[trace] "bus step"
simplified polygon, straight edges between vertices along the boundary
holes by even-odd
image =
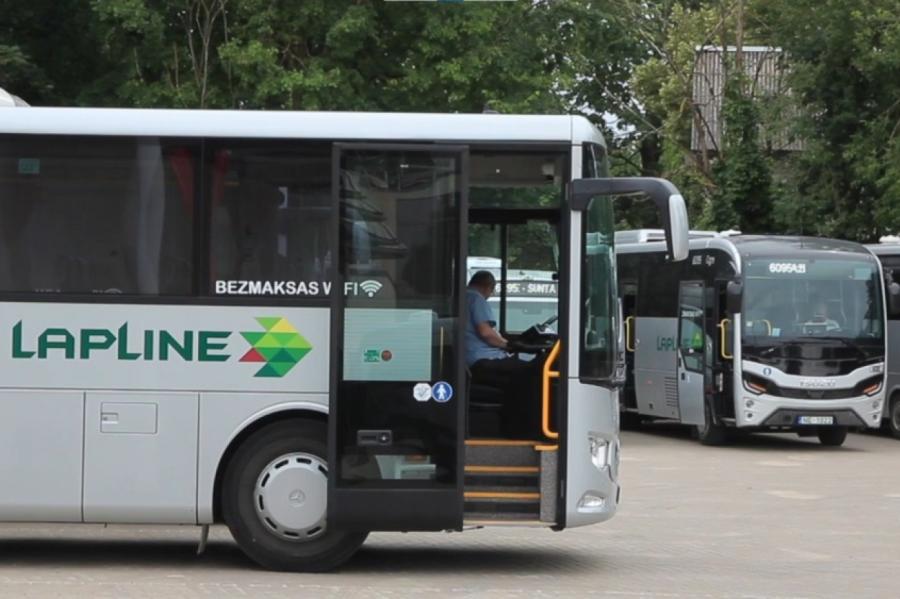
[[[537,494],[539,499],[540,490],[533,480],[521,485],[506,484],[498,483],[492,480],[487,480],[477,485],[472,485],[466,484],[464,491],[467,497],[469,493],[478,493],[480,497],[486,497],[486,494],[494,493],[502,495],[505,494],[513,494],[522,495],[522,497],[516,497],[513,499],[525,499],[524,495],[529,495]]]
[[[540,519],[539,503],[535,501],[525,501],[513,502],[506,500],[487,501],[483,500],[473,501],[467,500],[464,504],[464,519],[485,517],[511,519]]]
[[[471,475],[467,473],[464,480],[464,485],[466,490],[481,490],[487,488],[497,488],[501,490],[516,488],[537,489],[539,484],[538,474],[528,475]]]
[[[535,441],[516,441],[477,439],[466,441],[466,463],[467,467],[475,466],[484,468],[489,467],[497,468],[504,467],[537,467],[540,463],[540,453],[534,449],[539,443]]]
[[[468,490],[464,491],[464,498],[466,502],[515,503],[539,503],[540,499],[540,491],[530,490],[508,490],[504,489],[476,490]]]
[[[465,513],[464,520],[464,525],[469,526],[485,526],[502,524],[526,526],[548,526],[553,524],[540,521],[534,513],[507,513],[485,512],[474,511]]]
[[[504,466],[470,465],[465,467],[465,486],[467,490],[476,490],[485,487],[499,487],[503,488],[516,487],[529,487],[536,490],[539,485],[540,468],[536,466]]]

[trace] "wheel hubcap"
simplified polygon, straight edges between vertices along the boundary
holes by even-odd
[[[293,541],[307,541],[321,536],[325,531],[328,471],[326,463],[315,455],[304,453],[291,453],[276,458],[265,467],[258,478],[254,490],[254,504],[258,517],[271,532],[285,539]]]

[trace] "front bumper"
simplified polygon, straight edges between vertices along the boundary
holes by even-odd
[[[872,396],[861,396],[839,399],[819,400],[784,398],[765,394],[755,395],[745,392],[740,394],[736,410],[735,426],[749,428],[806,428],[796,425],[798,416],[834,416],[835,425],[842,426],[876,428],[880,426],[884,400],[884,391]]]

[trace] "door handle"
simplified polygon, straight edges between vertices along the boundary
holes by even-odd
[[[683,372],[681,374],[681,380],[683,381],[687,381],[687,374]]]

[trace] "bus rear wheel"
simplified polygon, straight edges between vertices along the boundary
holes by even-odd
[[[848,431],[847,427],[837,426],[832,427],[822,428],[818,428],[817,435],[819,440],[822,445],[829,446],[841,446],[847,437]]]
[[[894,438],[900,439],[900,396],[892,397],[890,408],[889,417],[887,421],[887,428]]]
[[[272,570],[303,572],[322,572],[338,566],[350,558],[365,540],[367,533],[351,533],[328,530],[326,518],[328,476],[326,434],[325,425],[312,421],[297,419],[268,425],[255,432],[242,443],[228,464],[223,481],[222,506],[223,517],[237,543],[244,553],[259,565]]]

